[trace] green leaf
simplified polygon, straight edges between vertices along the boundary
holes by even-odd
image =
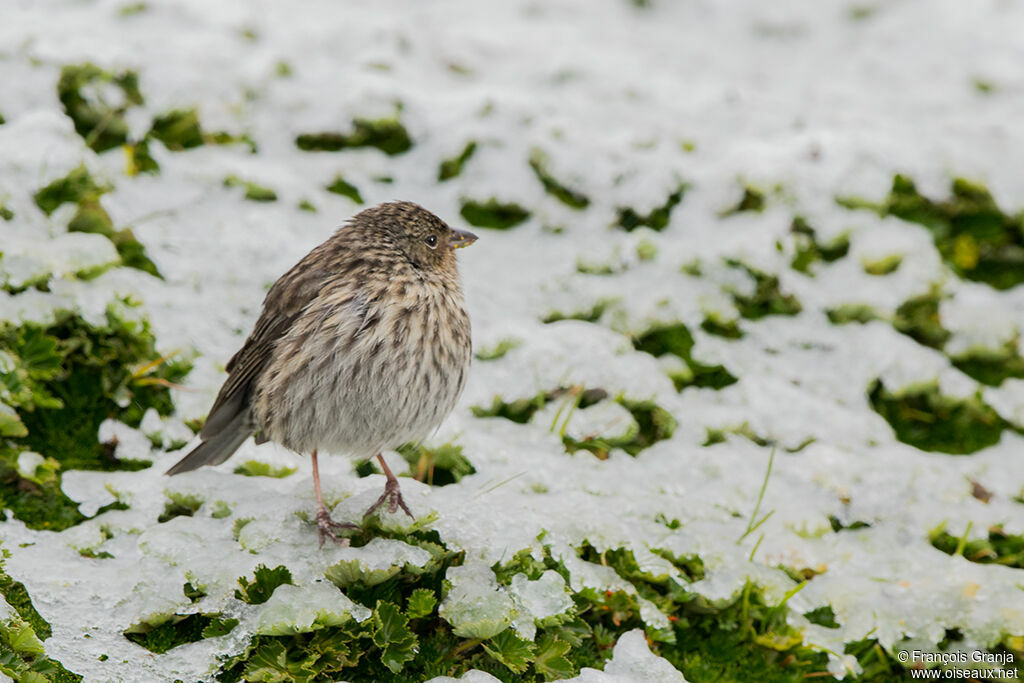
[[[31,377],[35,379],[51,379],[60,371],[62,363],[62,356],[58,349],[58,339],[45,334],[39,327],[25,326],[18,354],[26,367]]]
[[[6,637],[12,649],[16,652],[26,654],[44,654],[44,649],[43,644],[36,635],[31,626],[27,623],[19,620],[14,620],[6,631]]]
[[[238,624],[240,620],[233,618],[221,619],[213,619],[201,632],[202,638],[210,638],[222,636],[231,632]]]
[[[544,676],[547,681],[565,678],[575,675],[575,669],[568,659],[564,655],[570,650],[570,644],[546,633],[538,643],[538,651],[534,665],[537,672]]]
[[[556,636],[561,640],[566,642],[572,647],[580,647],[584,641],[590,639],[592,635],[592,630],[585,620],[578,617],[572,617],[565,623],[559,625],[555,631]]]
[[[251,460],[241,464],[235,468],[234,473],[246,476],[259,476],[275,478],[284,478],[289,476],[295,472],[297,468],[284,466],[278,467],[267,463]]]
[[[360,644],[354,650],[349,646],[368,635],[360,625],[349,624],[344,627],[324,629],[316,632],[310,640],[306,649],[320,659],[318,667],[322,673],[339,672],[346,667],[356,667],[365,647]]]
[[[441,182],[457,176],[462,172],[463,167],[476,150],[477,145],[476,141],[469,141],[458,156],[443,160],[439,166],[438,181]]]
[[[245,667],[245,680],[266,683],[281,683],[304,682],[312,679],[311,673],[305,669],[304,662],[289,662],[285,646],[278,640],[263,643]]]
[[[534,658],[535,644],[517,637],[512,629],[507,629],[483,643],[484,648],[490,656],[507,667],[514,673],[523,673]]]
[[[438,601],[431,590],[423,588],[418,588],[410,595],[407,605],[407,612],[410,618],[414,619],[428,616],[432,613]]]
[[[418,644],[418,638],[408,629],[408,618],[400,612],[397,606],[392,603],[382,601],[378,601],[372,616],[374,629],[372,635],[373,643],[382,650],[381,657],[382,663],[394,673],[400,672],[406,663],[415,657],[414,650]]]
[[[235,589],[235,598],[250,604],[261,604],[267,602],[276,588],[285,584],[293,585],[291,573],[285,566],[281,565],[271,569],[261,564],[256,567],[254,574],[254,579],[251,583],[244,577],[239,577],[238,582],[240,589]]]
[[[4,404],[0,404],[0,436],[19,437],[27,436],[28,432],[17,413],[13,408]]]
[[[337,175],[331,183],[324,188],[329,192],[347,197],[357,204],[362,205],[364,201],[360,193],[358,188],[354,185],[346,181],[341,175]]]

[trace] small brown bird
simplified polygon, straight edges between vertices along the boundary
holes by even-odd
[[[412,202],[393,202],[363,210],[284,274],[269,290],[253,332],[226,366],[228,375],[200,433],[202,443],[166,472],[171,475],[223,462],[253,433],[258,444],[271,440],[295,451],[311,453],[320,546],[326,537],[344,545],[335,529],[357,527],[332,521],[322,498],[317,459],[319,450],[367,459],[376,455],[387,479],[384,493],[365,513],[372,514],[386,499],[393,513],[399,506],[412,518],[396,480],[380,451],[424,438],[437,428],[453,408],[464,387],[471,358],[470,322],[464,304],[454,250],[474,243],[476,235],[451,228],[437,216]]]

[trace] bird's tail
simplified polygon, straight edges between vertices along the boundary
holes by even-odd
[[[252,429],[248,427],[243,410],[216,434],[204,441],[168,470],[165,474],[172,475],[193,470],[206,465],[214,465],[222,463],[230,457],[252,433]]]

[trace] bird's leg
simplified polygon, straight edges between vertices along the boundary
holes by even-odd
[[[385,500],[389,500],[389,511],[393,513],[400,507],[411,518],[415,520],[415,518],[406,504],[401,493],[398,480],[387,465],[382,455],[378,453],[377,458],[387,479],[384,492],[370,508],[366,512],[363,517],[368,516],[374,512]]]
[[[316,516],[319,538],[319,548],[323,546],[325,539],[329,538],[338,545],[345,546],[349,545],[349,540],[338,536],[333,530],[343,528],[359,529],[358,525],[347,523],[339,523],[332,520],[323,499],[319,476],[317,452],[315,449],[311,455],[314,486],[317,500],[317,511]]]

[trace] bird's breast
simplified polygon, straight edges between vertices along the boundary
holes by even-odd
[[[273,362],[261,381],[256,403],[257,420],[268,437],[298,451],[320,450],[369,457],[381,450],[423,438],[433,431],[452,410],[465,384],[471,355],[470,326],[459,289],[415,286],[411,283],[393,282],[388,290],[331,304],[311,307],[279,346]]]

